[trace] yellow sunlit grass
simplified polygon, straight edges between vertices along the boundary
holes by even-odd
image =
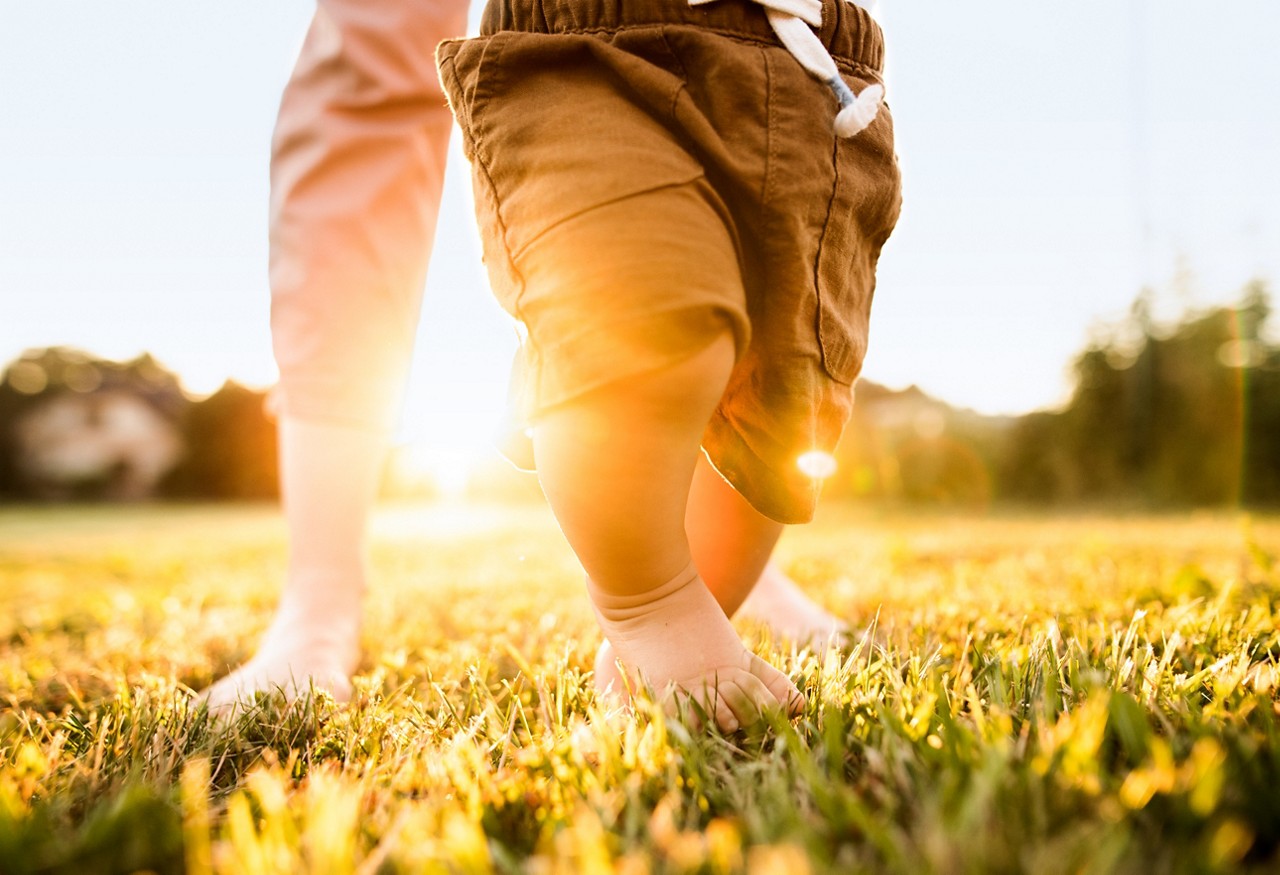
[[[532,871],[760,872],[1272,872],[1276,866],[1277,607],[1280,603],[1280,518],[1214,514],[1153,517],[907,513],[829,504],[783,541],[778,563],[818,600],[855,626],[878,622],[867,643],[816,655],[742,623],[746,642],[806,690],[806,712],[793,722],[725,736],[691,734],[644,705],[634,717],[607,718],[592,688],[591,663],[599,638],[577,567],[546,506],[500,507],[458,503],[383,508],[372,525],[372,570],[355,700],[342,708],[325,699],[288,710],[267,703],[240,723],[218,731],[188,705],[190,692],[249,655],[269,618],[286,564],[285,533],[277,512],[259,506],[0,509],[0,869],[37,872],[134,871]]]

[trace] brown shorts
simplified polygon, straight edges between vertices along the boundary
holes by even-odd
[[[526,327],[524,413],[532,422],[541,412],[617,380],[669,366],[698,352],[728,327],[736,337],[738,360],[728,387],[704,437],[704,449],[717,470],[760,512],[787,524],[810,520],[821,484],[798,469],[797,458],[810,450],[832,451],[851,410],[852,386],[863,362],[877,257],[900,212],[900,182],[887,107],[870,127],[852,139],[835,138],[835,99],[775,39],[761,6],[742,0],[690,7],[682,0],[490,0],[478,38],[441,44],[437,61],[472,167],[486,264],[499,302]],[[825,0],[821,37],[855,91],[881,78],[883,46],[879,28],[865,11],[843,0]]]

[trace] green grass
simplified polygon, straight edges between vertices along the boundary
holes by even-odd
[[[374,577],[355,703],[339,708],[322,698],[289,708],[269,702],[231,727],[217,728],[190,704],[189,695],[246,655],[267,621],[285,559],[282,523],[270,508],[7,509],[0,520],[0,872],[606,872],[1248,872],[1280,869],[1280,638],[1275,630],[1280,593],[1280,519],[1215,515],[1154,518],[889,515],[837,506],[783,543],[781,564],[825,605],[859,623],[878,616],[883,645],[813,656],[743,626],[750,643],[807,689],[809,706],[801,719],[730,736],[695,735],[646,708],[631,720],[606,719],[597,710],[588,669],[597,638],[574,561],[545,510],[435,507],[385,510],[374,529]]]

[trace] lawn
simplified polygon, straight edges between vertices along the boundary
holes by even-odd
[[[625,720],[598,711],[589,673],[597,636],[574,561],[544,507],[388,507],[373,528],[374,572],[355,702],[343,708],[323,699],[289,707],[267,701],[232,726],[213,725],[189,697],[247,654],[266,623],[286,558],[280,516],[268,507],[12,508],[0,514],[0,872],[699,872],[1048,873],[1276,871],[1280,866],[1280,561],[1280,518],[1226,514],[1151,517],[917,513],[834,506],[783,542],[779,562],[821,602],[856,623],[878,622],[877,642],[814,655],[745,625],[746,638],[809,693],[803,717],[730,735],[693,734],[647,707]]]

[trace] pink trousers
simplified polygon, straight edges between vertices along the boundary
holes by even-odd
[[[270,217],[270,273],[273,346],[280,372],[278,408],[282,415],[386,431],[394,427],[410,360],[440,198],[451,118],[435,69],[434,48],[441,40],[462,35],[466,30],[467,0],[321,0],[282,101],[272,147]]]

